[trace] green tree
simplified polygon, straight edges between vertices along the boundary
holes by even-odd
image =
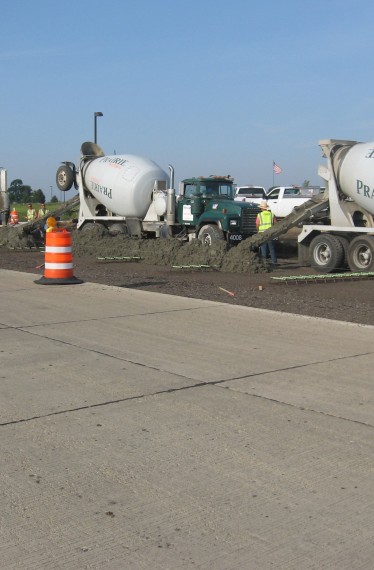
[[[31,197],[32,201],[38,203],[45,202],[45,196],[42,190],[40,189],[39,189],[32,192]]]
[[[303,188],[308,188],[310,185],[310,181],[308,180],[304,180],[303,184],[302,185]]]
[[[58,198],[54,195],[51,199],[51,203],[58,203]]]
[[[32,191],[31,187],[27,185],[24,185],[22,179],[14,179],[11,183],[8,189],[10,202],[19,203],[24,203],[30,200]]]
[[[8,189],[9,193],[9,198],[11,203],[24,203],[31,202],[39,203],[45,201],[45,194],[41,189],[33,190],[29,185],[25,185],[21,179],[14,179],[11,183]]]
[[[22,192],[22,188],[23,184],[22,180],[18,179],[12,181],[8,189],[9,197],[10,202],[20,203],[21,202]]]

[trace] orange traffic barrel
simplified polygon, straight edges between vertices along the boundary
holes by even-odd
[[[73,266],[72,243],[71,233],[65,229],[61,231],[52,231],[46,233],[44,276],[34,283],[49,285],[77,284],[84,282],[73,275]]]
[[[14,207],[10,214],[9,224],[12,225],[16,225],[19,223],[18,214]]]

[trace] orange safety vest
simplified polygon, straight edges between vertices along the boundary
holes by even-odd
[[[10,213],[10,217],[9,224],[12,225],[17,225],[19,221],[18,218],[18,214],[16,210],[15,209]]]
[[[258,215],[259,223],[258,228],[258,232],[263,232],[271,227],[274,223],[274,214],[269,210],[263,210],[265,211],[261,211]]]

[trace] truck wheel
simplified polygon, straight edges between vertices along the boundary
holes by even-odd
[[[200,230],[198,237],[199,239],[204,245],[211,246],[214,242],[222,240],[224,239],[223,233],[217,226],[213,225],[204,225]]]
[[[86,222],[81,226],[79,231],[83,234],[88,234],[88,235],[92,232],[94,232],[99,235],[102,236],[106,235],[108,233],[107,229],[104,225],[100,223],[90,222]]]
[[[311,266],[315,268],[318,272],[323,274],[330,273],[342,267],[344,258],[344,250],[343,243],[335,236],[328,234],[320,234],[313,239],[309,249]]]
[[[56,184],[60,191],[66,191],[70,190],[74,183],[75,179],[75,175],[72,169],[67,165],[63,165],[58,168],[56,175]]]
[[[349,245],[347,255],[349,268],[353,272],[363,272],[365,271],[370,272],[374,270],[374,237],[370,236],[358,236],[353,239]]]
[[[343,249],[343,254],[342,267],[344,267],[346,269],[348,265],[348,257],[347,259],[348,252],[349,242],[347,238],[340,236],[336,236],[336,237],[342,245]]]
[[[112,223],[108,228],[109,234],[113,236],[122,235],[124,235],[128,236],[128,229],[126,224],[124,223]]]

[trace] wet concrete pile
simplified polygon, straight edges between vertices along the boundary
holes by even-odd
[[[140,257],[142,262],[147,264],[168,266],[205,265],[219,269],[226,272],[257,273],[268,271],[267,265],[263,263],[255,253],[249,250],[244,242],[232,248],[228,248],[226,242],[218,242],[210,247],[205,246],[198,240],[187,243],[174,239],[144,239],[130,238],[122,234],[112,236],[101,225],[93,225],[78,231],[73,231],[72,238],[74,255],[80,257],[84,256],[107,257]]]
[[[141,262],[146,264],[168,266],[197,266],[206,265],[225,272],[242,273],[263,273],[269,270],[267,265],[247,246],[245,241],[230,249],[225,242],[218,242],[209,247],[205,246],[198,240],[187,243],[182,242],[176,239],[144,239],[130,238],[122,234],[111,236],[103,226],[95,224],[79,230],[72,229],[73,255],[79,257],[109,258],[114,257],[133,257],[140,258]],[[33,234],[27,233],[27,227],[0,227],[0,244],[17,249],[36,246]]]
[[[22,225],[17,226],[13,227],[14,226],[0,226],[0,245],[8,247],[14,249],[24,249],[28,248],[35,247],[35,238],[27,232],[24,231]]]

